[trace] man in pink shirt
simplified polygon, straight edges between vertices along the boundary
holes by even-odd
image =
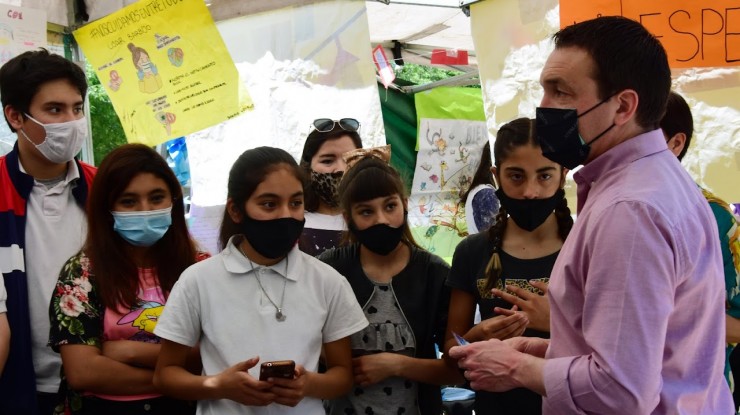
[[[545,94],[537,114],[537,135],[545,156],[569,169],[585,165],[574,177],[578,187],[578,218],[560,253],[552,274],[548,294],[551,306],[551,339],[523,338],[482,342],[450,349],[450,356],[457,359],[473,389],[501,391],[524,386],[543,395],[543,414],[734,414],[732,399],[723,377],[724,357],[724,284],[717,228],[708,205],[696,185],[667,147],[660,126],[672,80],[666,54],[659,41],[638,23],[622,17],[603,17],[566,27],[554,36],[555,47],[540,75]]]

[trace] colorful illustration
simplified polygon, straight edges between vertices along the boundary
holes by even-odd
[[[146,50],[140,47],[135,46],[133,43],[129,43],[128,47],[131,52],[133,64],[137,71],[139,82],[139,90],[142,92],[151,94],[157,92],[162,86],[162,81],[156,66],[151,60]]]
[[[184,53],[181,48],[169,48],[167,52],[168,58],[171,64],[176,67],[180,67],[183,63],[184,59]]]
[[[165,306],[157,301],[149,301],[140,305],[140,307],[123,316],[117,323],[118,325],[131,326],[141,330],[132,336],[129,340],[146,341],[150,338],[154,337],[154,329]]]
[[[232,118],[253,107],[252,101],[205,3],[201,1],[169,1],[166,7],[149,8],[145,16],[139,16],[143,6],[137,1],[74,31],[74,36],[101,82],[105,84],[128,141],[154,146],[175,138],[203,130]],[[119,79],[127,84],[113,93]],[[177,115],[177,128],[170,128]],[[110,71],[116,71],[118,78]]]
[[[417,166],[409,200],[409,221],[414,235],[423,247],[444,257],[451,257],[455,246],[467,233],[463,206],[459,204],[459,195],[469,187],[477,165],[471,161],[478,159],[483,145],[488,138],[485,122],[448,119],[421,119],[419,131],[423,131],[417,158]]]
[[[110,73],[110,79],[108,84],[109,88],[113,91],[118,91],[123,80],[119,75],[117,71],[115,70],[111,70]]]
[[[171,125],[176,121],[176,117],[174,113],[159,111],[155,116],[160,123],[164,125],[168,135],[172,134],[171,133]]]

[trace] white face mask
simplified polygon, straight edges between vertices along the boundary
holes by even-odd
[[[38,149],[38,151],[52,163],[65,163],[73,159],[75,155],[79,153],[86,138],[88,130],[86,118],[83,117],[77,120],[60,123],[55,123],[43,124],[27,114],[24,115],[45,129],[45,141],[38,145],[34,143],[30,139],[22,129],[18,130],[26,139]]]

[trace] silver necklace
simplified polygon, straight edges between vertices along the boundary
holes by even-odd
[[[259,276],[255,271],[251,260],[244,252],[240,245],[239,248],[240,252],[248,259],[250,266],[251,271],[253,272],[261,290],[270,302],[276,309],[275,317],[278,322],[282,322],[286,320],[287,316],[283,313],[283,309],[284,299],[286,288],[287,278],[288,260],[288,256],[285,257],[286,265],[285,270],[285,274],[281,298],[279,306],[274,302],[265,289],[262,284]]]

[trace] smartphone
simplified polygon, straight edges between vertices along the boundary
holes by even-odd
[[[295,363],[293,360],[282,360],[280,361],[273,361],[263,362],[260,367],[260,374],[259,381],[267,381],[268,378],[281,378],[294,379]]]

